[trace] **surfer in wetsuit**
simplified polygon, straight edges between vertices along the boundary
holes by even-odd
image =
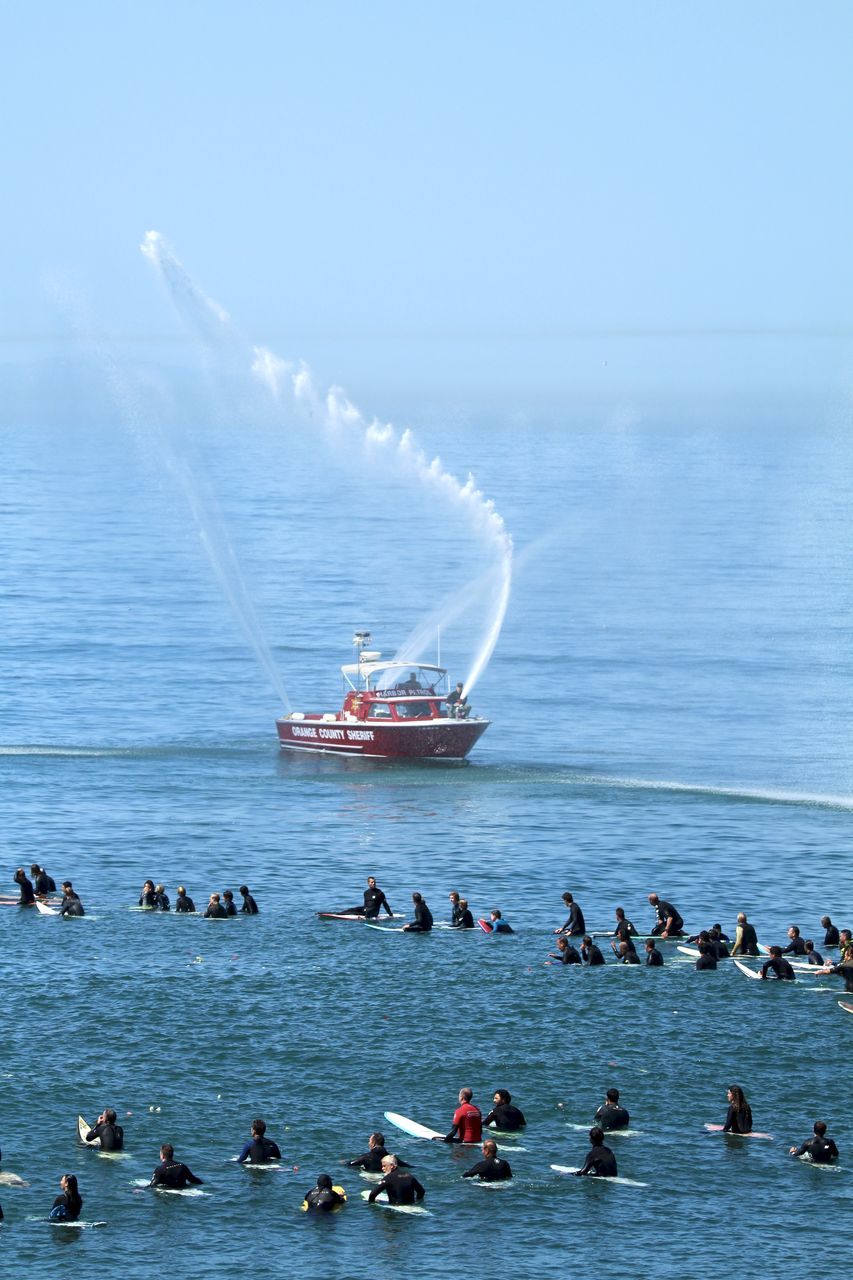
[[[628,1128],[630,1119],[628,1110],[619,1104],[620,1091],[615,1088],[609,1088],[606,1093],[605,1102],[597,1109],[594,1118],[596,1124],[602,1131],[609,1131]]]
[[[629,941],[621,941],[617,944],[615,940],[611,940],[611,947],[619,962],[623,964],[634,965],[640,965],[639,957],[633,944]]]
[[[814,1163],[827,1164],[839,1157],[839,1152],[834,1140],[826,1138],[827,1124],[821,1121],[816,1121],[813,1127],[814,1136],[803,1143],[800,1147],[792,1146],[789,1150],[790,1155],[800,1157],[806,1154]]]
[[[825,935],[823,941],[823,945],[827,947],[836,947],[839,943],[839,929],[832,923],[831,919],[828,915],[821,918],[820,924],[825,930]]]
[[[558,938],[557,945],[558,951],[555,953],[548,953],[549,958],[556,960],[563,965],[582,964],[582,958],[580,953],[570,942],[567,936],[563,935]]]
[[[117,1124],[117,1115],[115,1110],[107,1107],[99,1116],[95,1124],[85,1136],[86,1143],[99,1141],[101,1151],[122,1151],[124,1144],[124,1132],[122,1126]]]
[[[472,1102],[473,1091],[467,1087],[460,1090],[458,1097],[459,1105],[453,1114],[451,1130],[443,1137],[435,1137],[433,1141],[442,1141],[446,1143],[479,1143],[482,1139],[482,1115],[480,1109]]]
[[[59,909],[59,915],[69,917],[81,917],[85,915],[83,906],[78,894],[74,891],[71,881],[65,881],[62,886],[63,896]]]
[[[694,965],[697,971],[716,970],[718,966],[716,956],[712,953],[710,943],[704,941],[699,944],[699,950],[700,954]]]
[[[35,895],[32,883],[26,875],[23,868],[18,868],[13,877],[14,881],[19,887],[20,894],[19,898],[18,905],[24,907],[30,907],[35,905]]]
[[[251,1139],[247,1142],[238,1158],[238,1163],[264,1164],[281,1159],[281,1151],[275,1142],[265,1137],[266,1123],[262,1118],[255,1118],[251,1126]]]
[[[373,920],[378,918],[380,910],[384,909],[388,917],[392,916],[393,912],[384,893],[377,885],[376,879],[370,875],[367,879],[367,888],[364,892],[363,899],[363,904],[348,908],[340,914],[364,916],[368,920]]]
[[[727,1089],[728,1110],[723,1128],[724,1132],[735,1134],[746,1134],[751,1132],[753,1127],[752,1112],[742,1088],[737,1085],[732,1085]]]
[[[582,941],[580,952],[583,963],[589,966],[605,965],[605,959],[600,949],[589,935],[585,935]]]
[[[411,895],[414,906],[414,919],[403,927],[403,931],[423,933],[431,930],[433,926],[433,916],[422,896],[419,892],[415,892]]]
[[[203,1180],[194,1175],[185,1163],[175,1161],[173,1144],[164,1144],[160,1149],[161,1163],[155,1168],[149,1185],[154,1188],[162,1188],[170,1190],[180,1190],[192,1185],[201,1185]]]
[[[219,893],[212,893],[209,899],[209,903],[204,913],[204,918],[219,919],[227,919],[227,912],[221,902]]]
[[[82,1210],[83,1202],[79,1192],[77,1179],[76,1175],[66,1174],[60,1179],[61,1194],[55,1198],[48,1219],[53,1222],[74,1222],[78,1220]]]
[[[654,939],[650,938],[645,941],[646,962],[645,963],[647,967],[659,967],[663,966],[664,962],[662,954],[657,949]]]
[[[495,1091],[493,1099],[494,1106],[482,1123],[486,1126],[493,1125],[496,1129],[511,1132],[520,1131],[526,1124],[526,1120],[520,1109],[512,1104],[510,1091],[502,1088]]]
[[[346,1196],[334,1188],[329,1174],[320,1174],[317,1179],[315,1187],[308,1191],[304,1197],[303,1206],[308,1212],[330,1212],[338,1208],[346,1202]]]
[[[817,966],[823,966],[825,962],[820,952],[816,952],[814,941],[808,938],[805,942],[805,950],[804,955],[806,963]]]
[[[255,900],[246,885],[240,885],[239,890],[243,900],[240,911],[246,914],[259,914],[259,909]]]
[[[492,1139],[487,1139],[483,1142],[482,1149],[483,1159],[479,1161],[468,1170],[462,1174],[462,1178],[477,1178],[483,1181],[491,1182],[508,1180],[512,1178],[512,1172],[508,1161],[498,1156],[498,1150],[497,1143]]]
[[[368,1201],[373,1204],[382,1192],[386,1192],[388,1203],[396,1205],[412,1205],[423,1200],[425,1195],[425,1189],[415,1176],[402,1170],[397,1155],[389,1154],[384,1157],[381,1163],[381,1170],[384,1176],[368,1196]]]
[[[222,904],[228,917],[232,917],[237,916],[238,912],[234,899],[233,891],[229,890],[225,890],[222,894]]]
[[[657,919],[655,924],[651,930],[651,934],[663,938],[682,936],[684,931],[684,922],[678,911],[671,903],[660,899],[657,893],[650,893],[648,897],[648,901],[656,911]]]
[[[569,892],[562,894],[562,899],[569,911],[568,917],[562,926],[553,931],[557,934],[582,935],[586,932],[583,913],[579,905],[574,900],[573,895]]]
[[[459,898],[457,905],[453,910],[454,919],[450,927],[457,929],[472,929],[476,927],[473,915],[471,911],[467,900]]]
[[[744,955],[756,956],[760,955],[757,939],[756,929],[748,921],[746,913],[742,912],[737,915],[737,924],[735,940],[730,952],[731,956]]]
[[[837,962],[831,962],[822,972],[841,977],[845,983],[845,989],[847,993],[853,994],[853,952],[848,948],[842,952],[841,959]]]
[[[760,975],[763,980],[767,980],[768,975],[771,971],[777,980],[795,981],[795,973],[791,965],[783,956],[782,948],[778,946],[770,946],[770,956],[762,966]]]
[[[37,864],[32,864],[30,870],[36,896],[41,898],[45,898],[56,891],[56,884],[53,878],[46,873],[46,871]]]
[[[145,908],[155,909],[157,905],[156,900],[156,893],[153,881],[149,879],[145,881],[138,901],[139,906]]]
[[[618,907],[615,910],[616,924],[614,930],[614,938],[618,941],[626,941],[633,948],[634,944],[632,939],[638,936],[638,931],[632,922],[626,919],[624,908]]]
[[[176,891],[175,913],[195,913],[196,908],[194,902],[189,896],[184,886],[178,885]]]
[[[617,1166],[614,1152],[604,1145],[604,1132],[600,1127],[595,1126],[588,1131],[591,1147],[581,1168],[575,1171],[574,1176],[617,1177]]]
[[[154,905],[157,910],[165,912],[170,911],[170,900],[165,891],[165,886],[162,884],[156,884],[154,892]]]
[[[386,1151],[384,1134],[377,1131],[369,1135],[368,1144],[368,1151],[356,1158],[346,1162],[347,1167],[359,1168],[367,1172],[377,1173],[382,1170],[383,1161],[388,1158],[390,1154]],[[395,1156],[397,1166],[409,1168],[408,1163]]]
[[[788,928],[787,934],[789,942],[781,951],[782,955],[790,954],[798,957],[805,954],[805,944],[800,935],[800,930],[798,926],[793,925]]]
[[[514,931],[507,921],[503,920],[501,910],[492,910],[490,913],[490,927],[488,931],[492,933],[512,934]]]

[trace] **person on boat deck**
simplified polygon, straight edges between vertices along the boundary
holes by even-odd
[[[342,914],[351,914],[364,916],[368,921],[378,918],[380,910],[384,910],[389,917],[394,914],[384,892],[378,887],[375,877],[367,876],[367,887],[363,895],[363,905],[359,905],[349,908]]]
[[[520,1109],[512,1103],[512,1095],[508,1090],[503,1088],[495,1091],[493,1099],[494,1105],[492,1110],[486,1117],[483,1123],[487,1126],[492,1125],[497,1129],[509,1132],[517,1131],[526,1126],[526,1120]]]
[[[221,919],[227,919],[227,913],[224,907],[221,903],[219,893],[211,893],[208,906],[204,913],[204,918]]]
[[[823,941],[823,945],[827,947],[836,947],[839,943],[839,929],[832,923],[831,919],[828,915],[821,918],[820,924],[825,930],[825,935]]]
[[[18,906],[33,906],[35,902],[35,895],[32,883],[26,875],[23,868],[18,868],[13,877],[15,883],[19,886],[20,894]]]
[[[604,1132],[600,1127],[594,1126],[589,1132],[591,1147],[581,1168],[575,1171],[574,1176],[585,1176],[614,1177],[618,1176],[616,1160],[613,1152],[604,1145]]]
[[[556,960],[564,965],[582,964],[582,958],[580,953],[566,936],[560,936],[557,941],[558,952],[554,953],[548,953],[549,958]]]
[[[730,952],[731,956],[744,955],[756,956],[760,954],[757,939],[756,931],[753,925],[749,923],[746,913],[742,912],[737,915],[737,924],[735,940]]]
[[[240,911],[246,914],[259,914],[259,908],[254,898],[251,894],[248,887],[245,884],[238,887],[243,900]]]
[[[494,1182],[512,1179],[512,1172],[508,1161],[498,1156],[498,1150],[497,1143],[492,1139],[486,1139],[482,1145],[482,1152],[483,1158],[468,1170],[462,1174],[462,1178],[478,1178],[482,1181]]]
[[[423,687],[418,679],[416,671],[411,671],[408,679],[402,685],[403,690],[409,693],[417,693],[422,691]]]
[[[122,1126],[117,1124],[117,1115],[115,1110],[107,1107],[98,1117],[96,1123],[85,1136],[85,1142],[100,1141],[100,1147],[102,1151],[119,1151],[123,1149],[124,1141],[124,1132]]]
[[[229,890],[225,890],[222,894],[222,903],[227,916],[232,917],[239,915],[234,899],[233,891]]]
[[[36,896],[41,897],[46,897],[50,894],[56,892],[56,884],[52,877],[42,868],[37,864],[32,864],[30,870]]]
[[[465,929],[471,929],[475,928],[475,922],[467,900],[460,898],[458,901],[458,913],[454,908],[454,920],[450,928]]]
[[[816,952],[814,941],[808,938],[805,942],[805,947],[804,956],[807,963],[816,966],[823,966],[824,960],[820,952]]]
[[[83,1202],[79,1192],[77,1179],[75,1175],[67,1174],[61,1178],[60,1183],[62,1194],[56,1197],[48,1217],[50,1222],[74,1222],[78,1220],[82,1210]]]
[[[368,1198],[370,1204],[374,1202],[383,1191],[387,1195],[388,1203],[396,1205],[411,1205],[424,1199],[425,1189],[415,1176],[402,1170],[397,1155],[389,1154],[382,1159],[381,1170],[384,1176],[371,1192]]]
[[[239,1163],[263,1164],[281,1159],[281,1151],[275,1142],[265,1137],[266,1123],[262,1118],[255,1118],[251,1126],[251,1138],[244,1146],[242,1151],[238,1158]]]
[[[718,966],[716,957],[712,951],[710,942],[704,940],[699,942],[698,948],[700,953],[695,965],[696,970],[702,971],[709,970],[716,970]]]
[[[554,930],[555,934],[582,935],[586,932],[584,916],[579,904],[575,902],[572,894],[567,892],[562,895],[562,899],[569,911],[569,915],[563,925]]]
[[[156,893],[153,881],[149,879],[145,881],[137,904],[141,907],[154,909],[157,905],[156,900]]]
[[[178,885],[176,891],[175,913],[195,913],[196,908],[194,902],[189,896],[184,886]]]
[[[170,911],[170,900],[166,892],[164,884],[156,884],[154,892],[155,895],[154,904],[157,910],[166,912]]]
[[[631,965],[639,965],[640,961],[639,957],[633,944],[628,941],[621,941],[617,944],[615,940],[611,940],[611,948],[616,956],[620,963]]]
[[[827,1124],[821,1121],[816,1121],[813,1127],[814,1136],[803,1143],[800,1147],[792,1146],[789,1150],[790,1155],[800,1157],[807,1154],[814,1163],[828,1164],[839,1156],[839,1152],[834,1140],[826,1138]]]
[[[447,1135],[434,1137],[433,1141],[442,1141],[446,1143],[478,1143],[482,1141],[482,1115],[480,1109],[472,1102],[473,1094],[472,1089],[466,1087],[461,1089],[458,1095],[459,1104],[453,1115],[451,1128]]]
[[[585,935],[582,941],[580,952],[583,963],[589,966],[605,965],[605,959],[599,947],[594,942],[591,936]]]
[[[762,966],[760,975],[765,981],[771,971],[777,979],[791,981],[795,981],[795,973],[790,963],[783,957],[782,948],[778,946],[770,946],[770,956]]]
[[[648,895],[648,901],[655,910],[657,917],[656,923],[651,930],[651,934],[665,938],[684,935],[684,921],[674,905],[662,899],[654,892]]]
[[[342,1206],[346,1201],[346,1196],[335,1190],[333,1186],[331,1176],[327,1174],[320,1174],[314,1187],[307,1192],[304,1198],[304,1208],[310,1212],[330,1212]]]
[[[632,948],[634,945],[632,939],[638,936],[638,931],[632,922],[626,919],[625,912],[622,907],[616,907],[615,912],[616,924],[614,930],[614,937],[618,940],[623,941],[627,941]]]
[[[462,681],[459,681],[448,695],[444,701],[449,708],[450,716],[454,718],[467,718],[470,711],[470,705],[463,693],[464,686]]]
[[[727,1100],[729,1104],[723,1131],[735,1134],[742,1134],[751,1133],[753,1126],[752,1112],[742,1088],[737,1085],[730,1085],[727,1091]]]
[[[782,950],[783,955],[791,954],[795,956],[801,956],[805,954],[805,944],[800,935],[800,930],[798,926],[792,924],[787,931],[789,942]]]
[[[594,1117],[596,1125],[605,1131],[609,1131],[628,1128],[630,1120],[629,1113],[625,1107],[620,1105],[619,1100],[620,1094],[617,1088],[609,1088],[606,1092],[605,1102],[597,1110]]]
[[[81,917],[85,915],[83,906],[78,894],[74,891],[70,881],[65,881],[62,886],[63,896],[59,909],[59,915],[69,917]]]
[[[203,1180],[194,1175],[184,1163],[175,1160],[173,1144],[164,1144],[160,1149],[161,1163],[155,1168],[149,1185],[156,1188],[161,1187],[171,1190],[181,1190],[192,1184],[201,1185]]]
[[[433,916],[428,906],[420,893],[415,892],[411,895],[414,906],[414,919],[403,927],[403,931],[424,933],[433,929]]]
[[[377,1173],[382,1170],[383,1162],[390,1154],[386,1151],[384,1134],[377,1131],[369,1135],[368,1146],[368,1151],[359,1157],[346,1162],[347,1167],[359,1168],[367,1172]],[[397,1156],[396,1161],[398,1166],[407,1168],[412,1167]]]
[[[663,966],[664,962],[662,954],[657,949],[654,939],[650,938],[645,941],[646,962],[645,963],[647,967],[659,967]]]

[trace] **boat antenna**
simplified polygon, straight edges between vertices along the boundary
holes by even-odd
[[[357,648],[360,655],[363,648],[371,643],[371,633],[368,631],[355,631],[352,642]]]
[[[441,630],[439,625],[437,628],[437,664],[440,668],[441,660]]]

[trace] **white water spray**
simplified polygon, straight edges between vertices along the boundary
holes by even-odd
[[[412,632],[394,656],[394,661],[418,661],[433,644],[437,629],[475,607],[483,620],[481,640],[464,681],[465,693],[470,692],[490,659],[501,630],[511,591],[513,543],[492,501],[485,498],[470,475],[464,483],[444,468],[438,456],[431,459],[417,446],[410,430],[398,432],[392,424],[366,418],[338,387],[331,387],[324,396],[317,391],[309,369],[303,364],[293,365],[264,347],[254,347],[249,358],[252,373],[279,405],[294,405],[335,442],[345,437],[356,440],[372,461],[413,481],[461,514],[490,561],[481,576],[462,591],[458,591]],[[178,310],[198,328],[203,339],[213,345],[245,345],[228,323],[227,313],[198,289],[158,232],[147,232],[141,248],[163,278]]]

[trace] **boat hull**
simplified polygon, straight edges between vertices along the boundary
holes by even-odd
[[[279,719],[276,723],[281,748],[286,750],[390,759],[464,759],[491,722],[484,719],[455,720],[450,718],[413,723],[390,723],[333,721],[305,716],[302,720]]]

